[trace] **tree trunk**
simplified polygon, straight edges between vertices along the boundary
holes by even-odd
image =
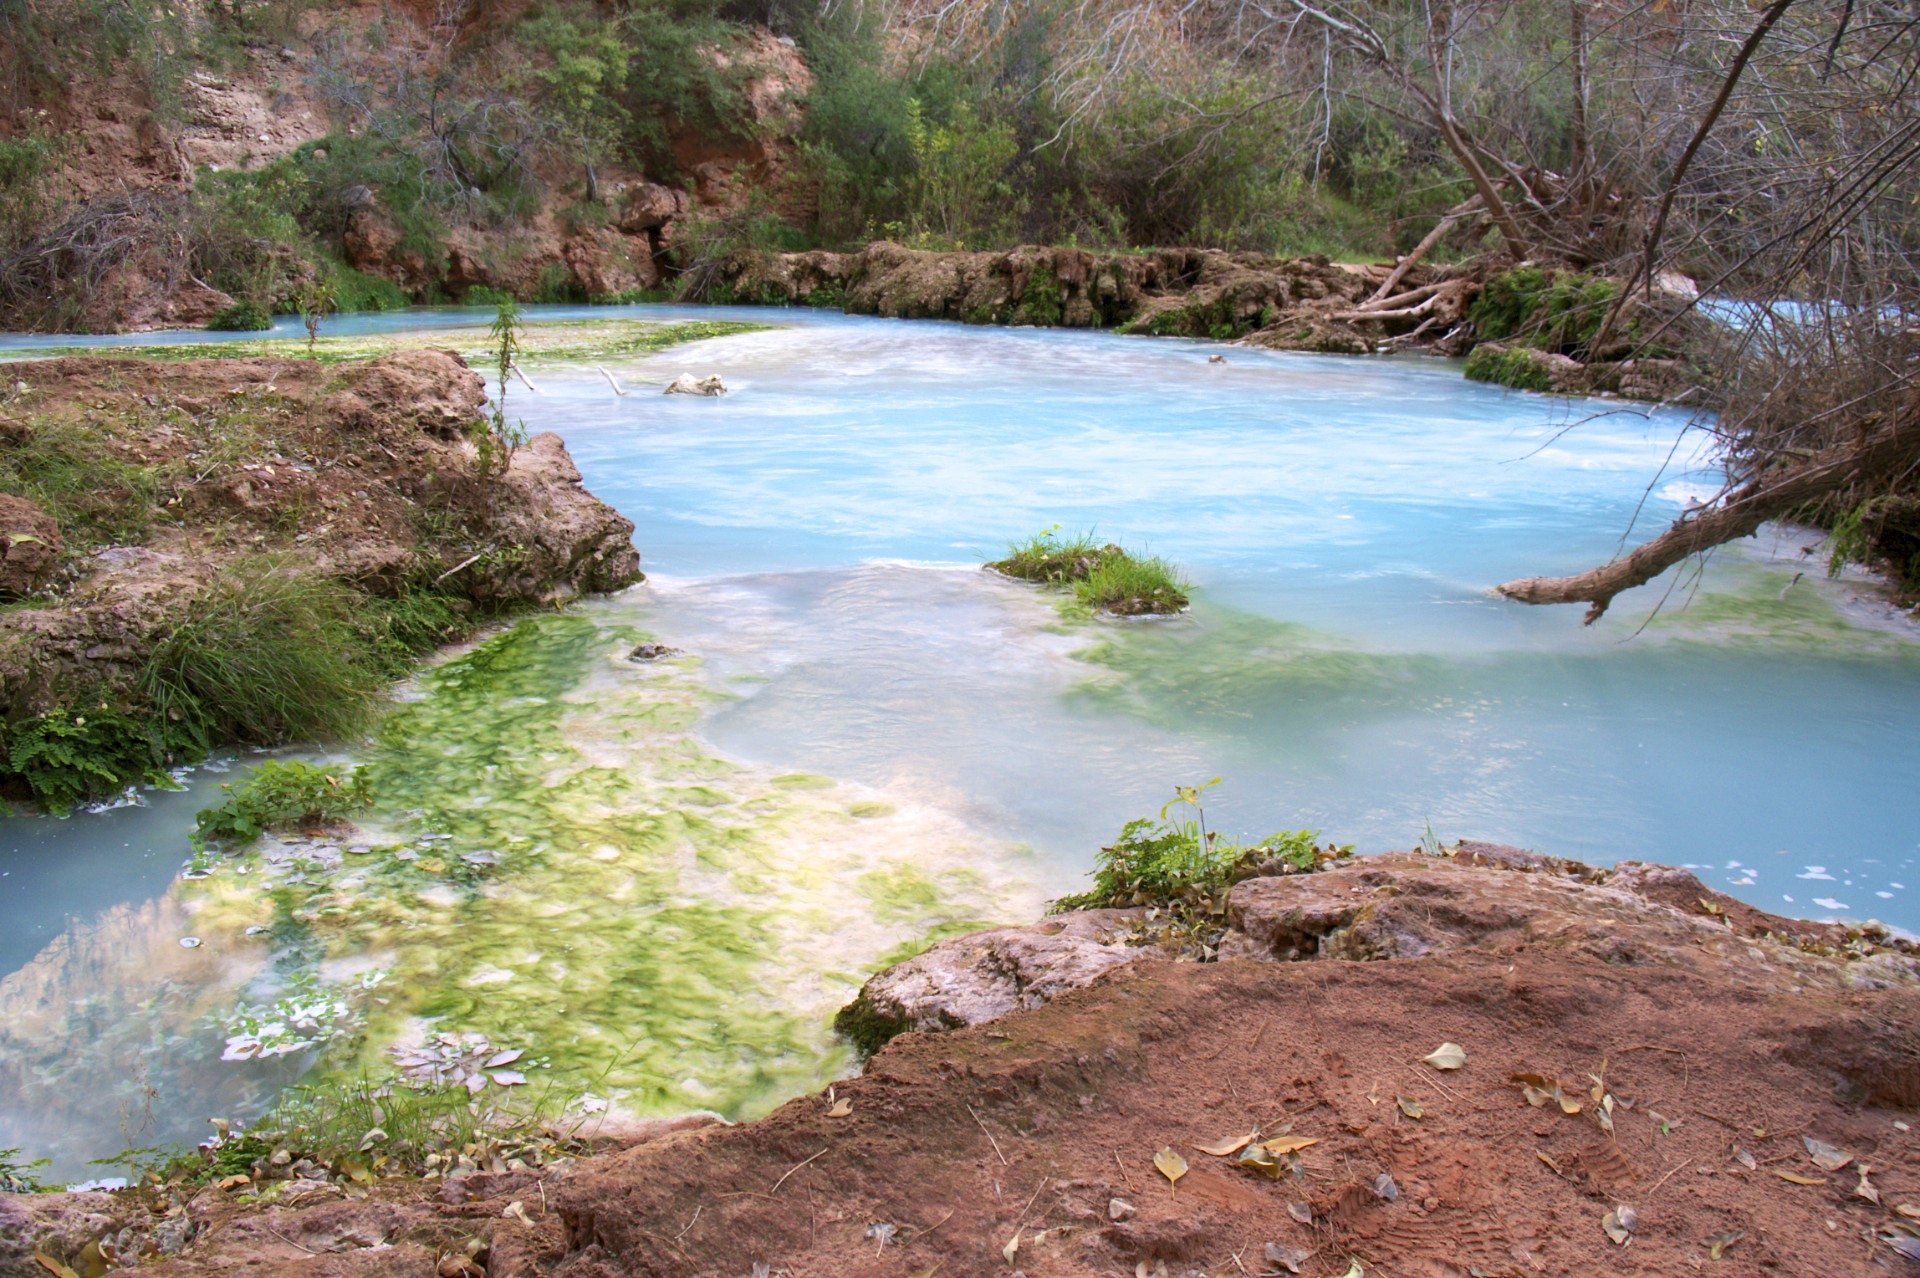
[[[1752,533],[1764,522],[1849,487],[1865,487],[1902,475],[1920,463],[1920,419],[1910,409],[1848,446],[1828,449],[1797,465],[1766,473],[1732,494],[1724,504],[1684,515],[1665,532],[1611,563],[1568,577],[1518,579],[1498,586],[1499,593],[1528,604],[1588,602],[1585,624],[1596,622],[1617,594],[1647,582],[1688,556]]]

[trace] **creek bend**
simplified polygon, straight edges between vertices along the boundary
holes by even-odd
[[[591,366],[546,365],[509,390],[509,414],[563,435],[591,490],[634,520],[650,583],[487,638],[411,682],[378,740],[350,756],[382,770],[365,852],[275,841],[200,878],[173,881],[196,796],[154,795],[149,807],[0,824],[0,1139],[78,1178],[90,1157],[206,1135],[207,1116],[244,1117],[316,1060],[376,1070],[390,1042],[448,1029],[527,1051],[537,1081],[637,1110],[755,1114],[844,1068],[825,1022],[874,966],[927,936],[1028,917],[1080,878],[1125,818],[1156,811],[1176,784],[1226,778],[1208,797],[1209,824],[1244,835],[1310,825],[1365,852],[1471,835],[1606,864],[1629,856],[1692,866],[1709,884],[1779,913],[1920,925],[1909,726],[1920,711],[1920,646],[1780,530],[1624,598],[1592,629],[1574,608],[1525,608],[1489,596],[1491,582],[1589,566],[1715,486],[1681,412],[1517,394],[1466,382],[1444,361],[1275,354],[1185,341],[862,319],[809,311],[653,307],[528,309],[528,318],[751,318],[782,326],[610,364],[624,386],[718,371],[734,392],[719,400],[614,393]],[[1133,623],[1067,618],[1045,596],[977,569],[1010,541],[1054,524],[1094,531],[1181,564],[1198,587],[1190,615]],[[479,311],[339,318],[331,335],[485,323]],[[231,1061],[234,1040],[279,1024],[286,1053]],[[648,638],[685,654],[642,664],[625,655]]]

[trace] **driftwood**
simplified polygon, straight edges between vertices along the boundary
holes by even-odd
[[[1617,594],[1643,584],[1689,556],[1756,531],[1762,523],[1834,493],[1908,473],[1920,463],[1920,415],[1906,411],[1864,426],[1852,443],[1823,450],[1798,463],[1766,470],[1720,503],[1686,513],[1665,532],[1610,563],[1568,577],[1529,577],[1499,585],[1499,593],[1526,604],[1588,602],[1585,624],[1596,622]]]

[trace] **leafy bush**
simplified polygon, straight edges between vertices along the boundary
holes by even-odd
[[[379,684],[379,672],[358,641],[353,619],[360,593],[339,582],[305,575],[266,557],[242,564],[191,603],[183,620],[152,653],[140,677],[140,687],[158,715],[197,730],[206,746],[223,737],[269,744],[290,739],[325,739],[350,735],[366,724]]]
[[[47,813],[62,813],[94,795],[119,791],[132,784],[169,784],[167,743],[157,737],[152,723],[102,707],[87,711],[56,710],[25,721],[6,730],[6,769],[24,780],[36,803]]]
[[[341,312],[405,310],[411,301],[397,283],[386,278],[336,264],[332,269],[330,280],[333,289],[335,306]]]
[[[266,307],[252,300],[240,300],[216,312],[204,327],[211,331],[253,331],[271,329],[273,319]]]
[[[1606,278],[1525,266],[1496,275],[1487,282],[1467,313],[1479,341],[1519,341],[1538,350],[1571,354],[1582,351],[1596,335],[1606,313],[1618,293],[1618,284]]]
[[[304,762],[268,760],[244,780],[221,787],[229,791],[229,798],[219,807],[200,811],[193,834],[196,843],[242,844],[271,829],[308,825],[338,818],[350,811],[366,807],[371,802],[367,777],[363,770],[328,770]]]
[[[1079,909],[1154,906],[1223,916],[1227,889],[1246,878],[1280,869],[1309,871],[1352,850],[1348,847],[1318,846],[1318,832],[1309,830],[1275,833],[1250,846],[1226,839],[1207,829],[1201,796],[1221,779],[1215,778],[1201,785],[1176,787],[1176,797],[1163,806],[1157,819],[1138,818],[1125,824],[1114,844],[1102,849],[1090,891],[1058,898],[1050,907],[1052,913]],[[1168,820],[1168,813],[1179,804],[1193,813],[1187,820]]]
[[[516,300],[510,292],[485,285],[474,285],[466,290],[459,301],[462,306],[491,307],[497,308],[504,303],[512,303]]]

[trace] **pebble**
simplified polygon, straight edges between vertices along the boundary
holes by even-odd
[[[201,938],[189,936],[181,938],[179,942],[182,948],[192,949],[201,946],[203,942]]]
[[[1117,1222],[1126,1220],[1136,1215],[1136,1208],[1129,1201],[1115,1197],[1110,1199],[1108,1206],[1108,1213],[1110,1220]]]

